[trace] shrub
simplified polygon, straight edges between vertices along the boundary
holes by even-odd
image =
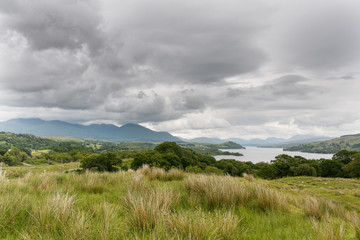
[[[110,171],[110,172],[118,170],[118,168],[114,166],[120,165],[122,161],[115,153],[112,153],[108,152],[110,153],[94,154],[93,154],[87,157],[81,161],[81,166],[83,169],[87,169],[92,170],[92,169],[103,172],[104,171]]]

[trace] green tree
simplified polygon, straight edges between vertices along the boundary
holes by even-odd
[[[271,161],[272,164],[271,164],[273,168],[275,173],[275,177],[282,177],[291,176],[292,174],[291,170],[290,172],[290,167],[294,167],[298,166],[298,161],[297,159],[285,154],[282,154],[277,156],[274,158],[276,159]]]
[[[255,165],[257,169],[256,174],[254,174],[262,178],[267,179],[272,179],[276,178],[276,173],[274,168],[271,164],[263,162],[258,162],[260,163],[256,163]]]
[[[20,151],[20,149],[16,148],[12,148],[11,150],[6,152],[2,158],[2,161],[8,165],[10,166],[19,165],[23,162],[30,158],[29,157],[25,152]]]
[[[299,166],[295,167],[291,167],[291,171],[293,172],[294,176],[316,176],[316,169],[308,164],[300,164]]]
[[[344,175],[343,172],[342,168],[343,164],[340,164],[342,163],[336,161],[330,160],[324,159],[326,160],[321,161],[320,166],[320,176],[323,177],[340,177]]]
[[[360,178],[360,153],[358,158],[352,161],[343,167],[343,170],[351,177],[356,178]]]
[[[107,171],[111,172],[116,171],[119,169],[115,166],[119,166],[122,162],[122,160],[114,153],[108,152],[110,153],[94,154],[88,156],[81,161],[81,167],[84,169],[92,169],[103,172],[103,171]]]
[[[332,161],[333,160],[339,162],[340,162],[346,165],[347,164],[352,161],[352,156],[358,152],[355,151],[342,150],[333,155]]]

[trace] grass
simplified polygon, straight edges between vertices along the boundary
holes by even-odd
[[[185,173],[179,170],[166,171],[144,167],[138,171],[107,173],[86,172],[82,174],[72,173],[64,173],[64,169],[76,168],[73,163],[43,167],[39,166],[17,167],[0,171],[0,239],[360,239],[359,201],[355,194],[360,184],[360,180],[352,179],[290,178],[273,181],[262,180],[247,175],[243,178]],[[335,195],[335,191],[342,191],[345,195]],[[21,173],[15,178],[13,172]],[[355,199],[348,203],[345,199]]]
[[[182,171],[178,169],[171,169],[168,171],[163,170],[165,169],[159,168],[155,168],[157,167],[151,168],[147,165],[143,165],[140,169],[137,170],[138,173],[142,174],[152,180],[168,181],[181,180],[185,177],[185,173]]]

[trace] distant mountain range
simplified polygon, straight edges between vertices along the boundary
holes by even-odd
[[[205,143],[220,144],[231,141],[244,146],[278,147],[289,147],[300,144],[326,140],[330,139],[329,137],[305,135],[298,135],[288,139],[282,138],[253,139],[231,138],[223,139],[202,137],[190,139],[184,139],[174,136],[167,132],[157,132],[149,129],[137,124],[126,124],[120,127],[110,124],[93,124],[89,125],[75,124],[57,120],[47,121],[37,118],[20,118],[9,120],[4,122],[0,122],[0,131],[19,133],[27,133],[39,136],[62,136],[89,139],[116,141],[137,141],[160,142],[168,141],[183,142]]]
[[[322,141],[332,139],[329,137],[324,136],[302,135],[297,135],[287,139],[285,138],[275,138],[275,137],[263,139],[251,139],[231,138],[224,139],[214,138],[208,138],[204,137],[189,139],[182,139],[189,142],[208,143],[219,144],[221,143],[231,141],[242,145],[243,146],[247,146],[270,147],[278,147],[280,148],[294,146],[300,144],[309,143],[318,141]]]
[[[182,140],[166,132],[157,132],[136,124],[127,124],[120,127],[110,124],[94,124],[88,125],[74,124],[58,120],[48,121],[36,118],[23,119],[19,118],[6,121],[0,123],[0,131],[19,133],[27,133],[42,136],[64,136],[88,139],[92,139],[116,141],[149,141],[153,142],[174,141],[180,141]]]

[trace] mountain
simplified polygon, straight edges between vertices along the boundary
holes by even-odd
[[[127,124],[120,127],[110,124],[94,124],[88,125],[74,124],[58,120],[48,121],[36,118],[23,119],[19,118],[6,121],[0,123],[0,131],[3,131],[17,133],[26,133],[41,136],[64,136],[80,138],[88,138],[101,140],[122,141],[151,141],[155,142],[172,141],[182,141],[178,138],[173,136],[167,132],[157,132],[136,124]]]
[[[281,148],[284,147],[288,147],[304,143],[309,143],[317,141],[327,140],[331,138],[323,136],[301,135],[297,135],[288,139],[284,138],[280,138],[272,137],[264,139],[257,138],[253,139],[231,138],[224,139],[214,138],[210,138],[202,137],[191,139],[183,139],[188,142],[205,143],[209,143],[218,144],[230,141],[237,143],[243,146],[247,146],[268,147],[277,147]]]
[[[330,137],[322,136],[302,135],[297,135],[288,139],[280,141],[280,142],[269,144],[269,143],[262,145],[259,146],[262,147],[266,147],[283,148],[287,148],[301,144],[311,143],[314,142],[330,140],[331,139]]]
[[[197,137],[199,138],[187,139],[183,139],[184,141],[198,143],[203,143],[220,144],[225,142],[227,142],[223,140],[218,138],[213,138],[201,137]]]
[[[287,148],[284,150],[291,151],[299,151],[303,152],[320,153],[329,153],[334,154],[343,149],[351,151],[360,151],[360,134],[356,134],[352,135],[347,135],[332,139],[331,140],[315,142],[311,143],[303,144],[298,145]]]

